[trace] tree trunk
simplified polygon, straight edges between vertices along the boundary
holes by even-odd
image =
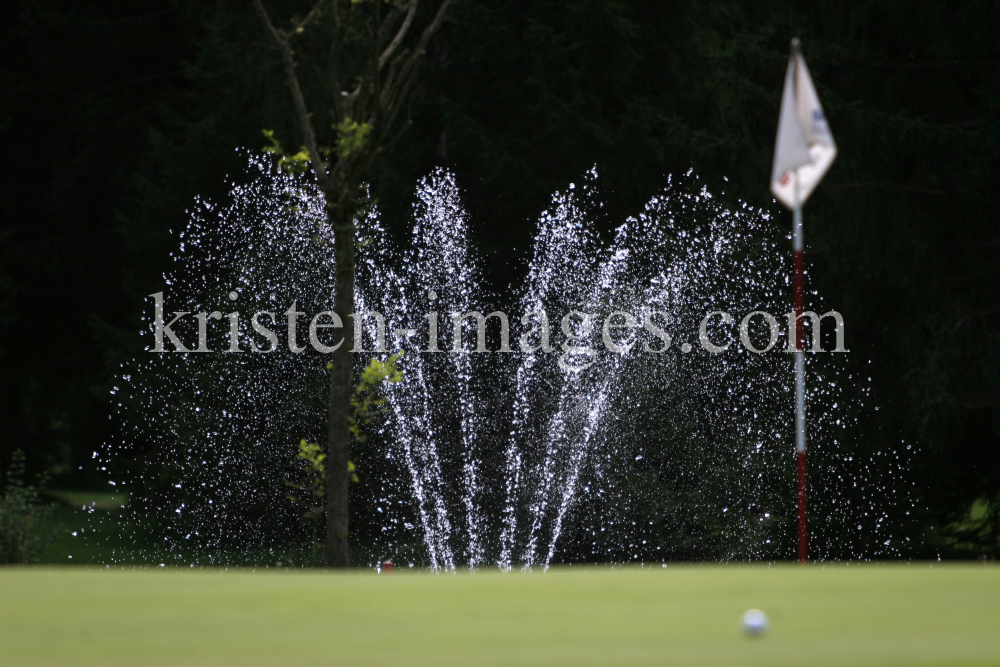
[[[344,341],[331,355],[327,474],[327,517],[325,555],[326,566],[332,568],[347,568],[350,564],[348,537],[348,504],[350,476],[348,471],[351,437],[349,420],[350,402],[353,385],[353,367],[351,349],[353,330],[355,271],[355,237],[354,221],[355,207],[330,203],[328,207],[328,218],[333,227],[336,251],[335,310],[344,324]],[[335,193],[328,193],[328,201],[335,202]]]
[[[305,18],[293,21],[291,30],[275,28],[261,0],[252,1],[281,57],[313,171],[325,196],[328,219],[333,228],[336,249],[335,310],[343,325],[344,340],[330,357],[330,392],[327,461],[327,511],[325,559],[328,568],[349,567],[348,521],[350,420],[353,373],[352,355],[355,267],[355,238],[354,217],[358,210],[361,183],[367,178],[373,161],[413,85],[418,68],[425,55],[428,44],[441,25],[452,0],[442,0],[432,20],[403,53],[397,53],[411,29],[419,2],[395,3],[386,15],[377,3],[367,3],[372,13],[353,10],[357,2],[317,0]],[[335,26],[331,73],[334,93],[333,126],[339,149],[329,172],[319,148],[316,132],[297,76],[294,54],[290,43],[327,10],[331,8]],[[339,69],[342,64],[340,46],[348,34],[367,35],[371,40],[362,50],[361,69],[342,80]]]

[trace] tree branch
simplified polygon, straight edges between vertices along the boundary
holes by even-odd
[[[305,18],[295,26],[294,31],[295,33],[299,33],[303,31],[305,27],[319,16],[326,1],[327,0],[319,0]]]
[[[287,81],[291,91],[296,112],[310,157],[310,161],[320,187],[325,191],[329,178],[320,155],[314,129],[296,72],[293,54],[286,34],[274,27],[263,5],[261,0],[252,0],[257,11],[281,53]],[[324,1],[320,0],[307,17],[307,21],[312,18]]]
[[[418,55],[422,56],[430,40],[438,30],[445,16],[447,10],[456,0],[443,0],[438,12],[431,24],[427,27],[422,35],[418,44],[414,52],[414,58]]]
[[[378,62],[378,68],[380,71],[398,47],[402,42],[409,30],[415,16],[418,4],[418,0],[410,0],[408,12],[401,27],[393,39],[380,56]]]
[[[974,312],[959,319],[954,326],[951,333],[957,333],[962,326],[970,320],[978,317],[985,320],[985,316],[998,312],[1000,312],[1000,308],[993,308]]]
[[[262,4],[261,0],[253,0],[254,6],[258,14],[263,21],[268,32],[277,43],[281,43],[282,38],[271,22],[270,18]]]
[[[396,117],[398,103],[407,93],[413,82],[413,74],[423,58],[430,40],[439,28],[449,7],[453,4],[454,0],[443,0],[436,15],[432,21],[425,29],[405,64],[400,68],[399,75],[395,83],[395,90],[385,87],[380,98],[381,105],[385,112],[385,117],[389,122]]]

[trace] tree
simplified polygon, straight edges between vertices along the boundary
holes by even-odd
[[[431,39],[440,28],[452,0],[440,0],[435,11],[424,13],[420,0],[318,0],[303,19],[292,19],[290,30],[275,26],[261,0],[252,1],[279,53],[304,141],[304,153],[325,199],[327,218],[334,232],[336,259],[334,310],[349,331],[354,307],[355,267],[355,216],[367,201],[365,184],[377,155],[389,144],[398,117],[412,90]],[[349,567],[348,525],[349,449],[353,436],[351,432],[352,359],[348,344],[342,344],[331,354],[328,438],[326,556],[327,567]],[[307,30],[323,31],[329,56],[324,74],[329,86],[329,128],[318,127],[300,83],[292,41],[302,40]],[[328,134],[331,144],[323,147],[318,129]],[[426,25],[418,35],[415,26],[419,17]]]

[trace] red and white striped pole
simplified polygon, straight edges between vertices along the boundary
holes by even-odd
[[[803,346],[803,239],[802,206],[826,172],[838,152],[800,49],[799,39],[793,39],[783,90],[770,188],[778,200],[793,211],[793,244],[795,267],[794,290],[795,318],[795,445],[797,476],[798,559],[802,564],[808,560],[808,545],[806,491],[805,360]]]
[[[794,286],[795,324],[795,403],[796,407],[795,430],[795,448],[797,463],[798,552],[798,559],[801,564],[808,560],[808,543],[806,501],[806,460],[805,415],[805,377],[803,339],[803,250],[802,207],[799,201],[794,209],[793,224],[793,245],[795,269]],[[796,191],[798,178],[796,173]]]

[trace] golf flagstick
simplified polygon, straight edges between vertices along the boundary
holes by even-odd
[[[838,153],[801,51],[799,41],[796,37],[791,43],[791,53],[784,83],[771,179],[771,189],[777,199],[793,211],[793,246],[795,266],[794,292],[795,314],[795,444],[797,475],[798,535],[798,556],[800,563],[808,559],[808,542],[806,504],[805,360],[802,346],[803,324],[803,240],[802,207],[830,166]]]

